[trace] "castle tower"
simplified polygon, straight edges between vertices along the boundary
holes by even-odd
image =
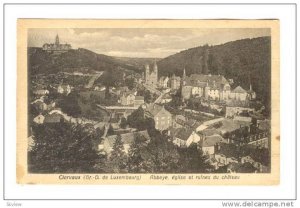
[[[60,44],[59,41],[59,37],[57,33],[55,40],[55,45],[59,45]]]

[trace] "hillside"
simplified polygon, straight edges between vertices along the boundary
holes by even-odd
[[[149,64],[154,62],[155,60],[158,61],[161,59],[159,58],[139,58],[123,57],[113,57],[117,60],[119,60],[123,63],[136,68],[140,70],[140,71],[144,71],[145,67],[145,66],[147,63]]]
[[[212,46],[204,45],[206,46],[197,47],[182,51],[163,59],[158,62],[159,74],[160,76],[165,75],[171,75],[174,73],[177,75],[182,76],[183,68],[185,67],[187,75],[194,73],[215,74],[219,74],[223,75],[228,79],[230,78],[234,80],[234,87],[239,85],[248,90],[251,81],[253,90],[257,92],[259,98],[268,106],[270,105],[271,62],[271,37],[258,37],[260,38],[237,40],[220,45]]]
[[[55,56],[52,55],[44,51],[40,48],[28,48],[28,69],[31,74],[37,74],[48,73],[48,74],[60,72],[62,71],[67,72],[87,70],[92,71],[109,71],[117,69],[121,72],[127,72],[131,73],[134,71],[139,73],[139,68],[129,63],[116,58],[100,54],[95,53],[91,51],[85,49],[71,50],[65,53]]]

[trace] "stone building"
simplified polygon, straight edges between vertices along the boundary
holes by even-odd
[[[45,43],[42,48],[45,51],[49,53],[60,55],[59,54],[69,51],[72,48],[71,45],[66,43],[67,44],[60,44],[59,38],[58,34],[55,39],[55,43]]]
[[[149,117],[154,119],[155,123],[155,128],[158,130],[165,130],[172,126],[172,114],[163,107],[165,106],[161,106],[156,104],[152,104],[146,108],[145,112],[145,116]]]
[[[145,69],[145,84],[149,85],[153,87],[157,87],[158,81],[158,68],[156,62],[156,60],[150,69],[150,64],[146,64]]]

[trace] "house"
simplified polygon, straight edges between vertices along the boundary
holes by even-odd
[[[212,134],[214,135],[202,137],[201,141],[200,139],[200,144],[199,144],[202,150],[203,154],[208,155],[213,155],[215,152],[215,148],[221,143],[226,143],[226,141],[223,137],[218,134]]]
[[[200,140],[201,139],[199,134],[198,134],[194,131],[190,129],[186,128],[177,128],[179,129],[174,129],[174,130],[171,134],[171,135],[173,138],[173,143],[179,147],[188,147],[193,143],[198,143]]]
[[[158,130],[165,130],[172,126],[172,114],[163,107],[165,106],[161,106],[156,104],[150,104],[145,110],[145,116],[149,117],[154,119],[155,123],[155,128]]]
[[[225,117],[228,118],[232,118],[236,115],[238,115],[242,113],[246,113],[244,112],[251,113],[249,112],[253,113],[254,111],[254,109],[252,108],[239,107],[235,106],[226,106],[226,110]]]
[[[63,116],[59,114],[54,113],[50,115],[46,115],[44,121],[44,123],[61,123],[59,122],[63,121]]]
[[[169,79],[169,83],[171,84],[169,84],[172,90],[178,90],[180,87],[181,82],[181,78],[179,76],[175,76],[175,74],[173,74],[173,76]]]
[[[104,86],[95,86],[94,90],[97,91],[105,91],[106,87]]]
[[[165,76],[161,76],[163,77],[160,77],[159,82],[159,86],[162,88],[167,88],[168,87],[169,77]]]
[[[49,90],[41,89],[36,89],[38,90],[34,90],[33,93],[35,95],[40,95],[38,96],[44,95],[48,95],[49,94]]]
[[[33,119],[33,123],[34,122],[38,124],[43,124],[45,119],[45,118],[46,117],[41,114],[37,116]]]
[[[235,145],[223,143],[222,143],[215,145],[215,152],[213,156],[218,162],[218,166],[224,166],[233,163],[238,163],[240,159],[240,156],[238,150]]]
[[[66,94],[67,95],[71,93],[71,86],[69,85],[59,85],[57,89],[57,92],[61,94]]]
[[[235,121],[241,121],[251,123],[252,121],[252,117],[248,116],[245,116],[235,115],[233,119]]]
[[[163,96],[161,100],[161,103],[166,104],[164,103],[168,103],[172,101],[172,97],[168,94],[167,94],[163,95]]]
[[[47,104],[43,103],[45,102],[40,99],[37,100],[32,103],[34,107],[40,111],[44,111],[48,109],[48,108]]]
[[[135,106],[139,106],[144,104],[144,97],[142,96],[135,96],[134,105]]]
[[[261,148],[265,148],[268,149],[270,144],[270,138],[268,133],[262,133],[258,134],[249,136],[248,141],[247,139],[247,144],[249,145],[253,145],[253,146]]]
[[[249,93],[240,86],[238,86],[233,90],[232,90],[230,94],[230,98],[234,100],[245,101],[246,101],[248,94]]]
[[[113,150],[114,145],[116,140],[119,135],[121,138],[122,144],[123,142],[124,152],[127,154],[129,151],[131,146],[135,141],[135,139],[139,136],[140,139],[141,137],[146,144],[149,140],[150,142],[150,137],[147,131],[145,130],[146,131],[133,132],[117,135],[113,135],[105,137],[102,141],[98,146],[98,151],[103,153],[107,155],[111,155],[110,154]]]
[[[122,86],[124,87],[119,87],[119,88],[115,90],[115,92],[119,97],[119,95],[123,95],[124,93],[128,93],[130,91],[127,86]]]
[[[180,115],[174,115],[172,120],[173,122],[172,127],[175,128],[179,128],[183,127],[186,120],[186,117],[182,115],[178,114]]]
[[[126,92],[125,94],[124,92],[120,98],[121,105],[134,105],[135,103],[135,96],[134,94],[130,92]]]

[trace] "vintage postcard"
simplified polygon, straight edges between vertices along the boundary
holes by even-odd
[[[280,145],[279,116],[279,20],[126,20],[18,19],[17,48],[18,55],[17,118],[17,184],[125,184],[162,185],[173,184],[196,185],[278,185],[280,181],[279,149]]]

